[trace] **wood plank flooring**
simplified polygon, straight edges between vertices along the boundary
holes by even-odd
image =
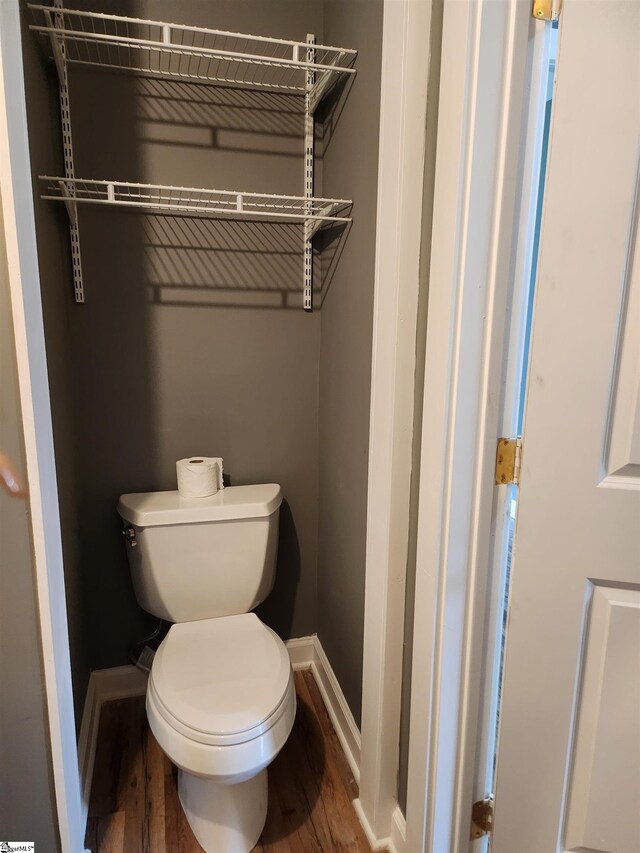
[[[94,853],[201,853],[202,849],[195,839],[179,804],[176,771],[158,745],[147,724],[143,696],[107,703],[102,707],[85,845]],[[351,802],[358,795],[357,786],[329,718],[311,671],[295,672],[298,707],[294,728],[284,748],[269,768],[269,808],[265,828],[255,851],[262,853],[369,853],[370,849]]]

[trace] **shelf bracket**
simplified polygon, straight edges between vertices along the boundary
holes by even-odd
[[[313,212],[314,172],[315,124],[312,101],[316,75],[315,70],[309,69],[306,73],[305,97],[304,181],[305,213],[308,218]],[[313,222],[307,218],[304,225],[303,244],[303,306],[305,311],[312,312],[313,304]],[[316,39],[313,34],[308,34],[306,40],[306,63],[314,63],[316,54],[315,47]]]
[[[60,181],[59,184],[61,194],[66,207],[70,222],[71,225],[77,225],[77,205],[73,195],[73,191],[69,189],[69,184],[65,181]]]
[[[61,37],[54,35],[54,32],[50,32],[49,37],[52,53],[58,76],[60,87],[64,84],[65,75],[64,70],[65,64],[63,51],[64,45]],[[47,26],[52,30],[60,28],[60,24],[58,23],[59,15],[56,16],[55,20],[52,19],[50,11],[46,10],[44,14]]]
[[[59,78],[59,90],[65,175],[66,179],[74,179],[74,169],[69,93],[67,64],[66,60],[64,38],[57,38],[52,35],[51,42]],[[77,204],[74,198],[75,190],[73,182],[61,186],[69,216],[70,228],[70,240],[74,294],[76,303],[84,303],[84,296],[77,209]],[[64,17],[62,11],[62,0],[54,0],[54,8],[53,21],[55,29],[64,29]]]
[[[306,230],[307,239],[311,239],[322,226],[327,224],[325,219],[314,219],[307,222],[305,226]],[[316,213],[317,216],[327,217],[332,215],[335,211],[336,204],[330,203],[325,205],[319,210]]]
[[[310,96],[310,109],[314,114],[316,109],[326,94],[338,81],[337,75],[328,70],[324,70],[318,75],[318,79],[314,83]],[[339,67],[338,64],[345,55],[345,53],[341,52],[331,60],[330,64]]]

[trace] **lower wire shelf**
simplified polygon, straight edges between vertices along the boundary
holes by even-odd
[[[39,180],[43,186],[42,199],[65,202],[70,221],[72,245],[76,242],[75,263],[80,264],[78,229],[78,204],[103,205],[137,210],[143,213],[251,222],[289,223],[302,225],[301,247],[303,280],[303,306],[306,311],[312,311],[312,271],[310,262],[313,236],[321,228],[337,224],[345,225],[351,222],[350,211],[353,201],[342,199],[278,195],[141,183],[40,176]],[[73,279],[76,302],[84,303],[84,291]]]
[[[76,220],[78,203],[98,204],[134,208],[142,211],[196,217],[253,220],[265,220],[275,222],[295,222],[305,224],[308,239],[321,227],[334,223],[348,223],[352,219],[347,215],[353,203],[349,200],[328,198],[292,196],[173,186],[167,185],[39,176],[44,189],[40,198],[65,202],[72,222]]]

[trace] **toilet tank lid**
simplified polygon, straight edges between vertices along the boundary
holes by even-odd
[[[141,527],[265,517],[271,515],[280,506],[282,499],[282,491],[278,483],[227,487],[210,496],[201,498],[182,498],[178,491],[172,491],[126,494],[119,497],[118,512],[124,520]]]

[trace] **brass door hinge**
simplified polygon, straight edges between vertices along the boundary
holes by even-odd
[[[516,484],[519,482],[522,445],[522,437],[508,438],[501,437],[498,441],[496,454],[495,477],[496,484]]]
[[[532,15],[536,20],[551,21],[558,21],[562,7],[562,0],[534,0],[533,4]]]
[[[488,798],[475,802],[472,807],[470,840],[473,840],[491,833],[493,826],[493,815],[494,803],[493,796],[489,794]]]

